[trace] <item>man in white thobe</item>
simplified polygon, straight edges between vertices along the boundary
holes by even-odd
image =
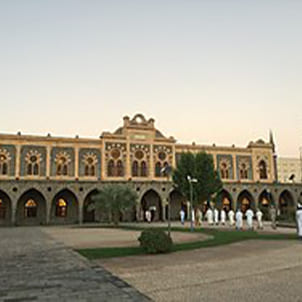
[[[233,226],[234,224],[234,220],[235,214],[233,210],[231,208],[228,213],[228,217],[230,226]]]
[[[224,225],[225,225],[226,221],[226,212],[224,208],[223,208],[220,213],[221,224]]]
[[[253,210],[249,208],[246,212],[245,214],[247,218],[247,225],[249,230],[253,230],[253,220],[254,214]]]
[[[217,208],[214,208],[214,221],[215,225],[218,225],[219,223],[219,212]]]
[[[147,222],[150,223],[151,223],[151,211],[149,210],[148,209],[145,213],[145,217]]]
[[[236,229],[238,230],[242,230],[243,226],[243,214],[240,209],[239,207],[236,213]]]
[[[207,208],[209,209],[206,211],[206,218],[209,225],[213,225],[213,212],[211,208]]]
[[[256,213],[257,221],[257,228],[259,229],[263,229],[263,223],[262,221],[263,215],[262,211],[258,208]]]
[[[185,213],[183,209],[181,209],[180,212],[180,216],[181,224],[184,225],[185,217]]]
[[[300,239],[302,239],[302,206],[299,202],[297,207],[296,214],[297,226],[297,230],[299,238]]]

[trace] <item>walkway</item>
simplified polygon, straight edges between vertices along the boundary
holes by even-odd
[[[0,301],[12,302],[23,301],[37,301],[41,302],[45,301],[92,301],[148,301],[150,300],[126,283],[99,266],[90,266],[88,262],[71,250],[54,241],[44,232],[42,227],[21,227],[19,228],[0,228]]]

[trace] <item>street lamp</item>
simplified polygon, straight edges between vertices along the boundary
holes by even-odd
[[[191,227],[191,231],[192,233],[194,229],[193,224],[193,187],[192,183],[197,183],[198,181],[197,179],[193,178],[192,179],[190,175],[187,175],[187,179],[190,185],[190,216],[191,224],[190,229]]]
[[[167,181],[169,182],[171,173],[172,173],[172,169],[169,165],[165,165],[160,171],[162,175],[167,177]],[[168,206],[168,236],[171,237],[171,215],[170,206],[170,202],[169,191],[168,194],[167,200]]]

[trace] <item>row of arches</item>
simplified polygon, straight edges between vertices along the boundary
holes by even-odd
[[[55,195],[48,208],[46,200],[42,193],[35,189],[30,189],[21,195],[17,202],[15,213],[12,210],[12,203],[10,198],[5,192],[0,190],[0,225],[10,224],[12,220],[18,225],[37,225],[49,223],[52,224],[79,223],[79,212],[81,209],[83,214],[83,222],[88,222],[105,221],[107,218],[105,214],[97,210],[92,197],[97,193],[97,190],[93,190],[85,197],[82,209],[79,208],[79,204],[77,196],[71,191],[67,189],[62,190]],[[229,192],[224,189],[217,195],[215,206],[219,209],[223,208],[228,212],[232,207],[235,211],[239,206],[244,212],[249,208],[255,210],[258,206],[264,213],[265,218],[268,218],[268,214],[269,206],[273,204],[277,207],[280,217],[285,219],[293,216],[295,211],[295,201],[293,196],[290,191],[285,190],[280,193],[277,200],[266,190],[262,191],[256,200],[249,190],[244,190],[239,193],[235,200]],[[162,220],[167,218],[167,205],[160,194],[155,189],[149,189],[141,195],[139,202],[137,207],[132,209],[129,213],[122,213],[121,220],[131,221],[135,220],[144,220],[146,211],[150,210],[154,221]],[[181,207],[187,212],[188,204],[184,197],[176,190],[169,193],[171,220],[178,220]],[[200,205],[205,208],[208,204]]]

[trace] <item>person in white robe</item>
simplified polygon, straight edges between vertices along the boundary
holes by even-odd
[[[247,225],[249,230],[253,230],[253,221],[254,213],[252,209],[250,207],[246,212],[245,214],[247,218]]]
[[[151,223],[151,211],[149,210],[148,209],[145,213],[145,217],[147,222],[150,223]]]
[[[213,212],[211,208],[207,208],[209,209],[206,211],[206,218],[209,225],[213,225]]]
[[[297,209],[296,212],[297,227],[297,231],[299,239],[301,239],[302,241],[302,204],[298,203]]]
[[[185,212],[182,208],[180,211],[180,216],[181,224],[184,225],[185,219]]]
[[[242,230],[243,228],[243,214],[240,209],[239,207],[238,210],[237,210],[235,218],[236,218],[236,229],[238,230]]]
[[[225,225],[226,221],[226,212],[224,208],[223,207],[220,213],[220,217],[221,223],[223,225]]]
[[[200,209],[198,208],[196,209],[195,218],[196,218],[195,225],[197,226],[201,226],[202,222],[202,213]]]
[[[214,208],[214,221],[215,225],[218,225],[219,223],[219,212],[217,208]]]
[[[256,212],[257,222],[257,228],[259,229],[263,229],[263,220],[262,222],[263,215],[262,211],[258,208]]]
[[[230,226],[234,226],[235,221],[234,220],[235,214],[233,210],[234,209],[230,209],[228,213],[228,217]]]

